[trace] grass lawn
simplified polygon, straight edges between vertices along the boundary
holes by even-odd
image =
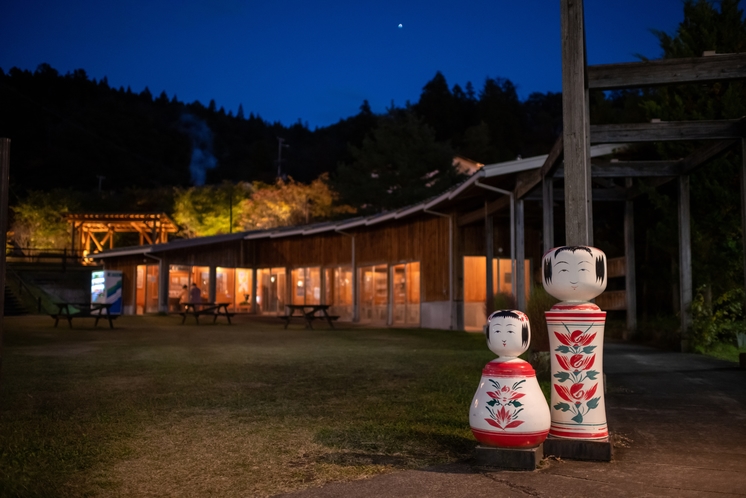
[[[281,323],[236,316],[238,324],[181,325],[178,316],[120,317],[114,331],[83,319],[71,330],[62,322],[56,330],[50,317],[5,317],[2,377],[0,385],[0,496],[265,496],[338,480],[356,479],[396,469],[416,467],[468,457],[476,443],[468,426],[468,408],[485,363],[494,358],[481,334],[419,329],[324,328],[308,331],[297,325],[283,331]]]

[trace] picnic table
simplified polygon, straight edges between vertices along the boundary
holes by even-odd
[[[182,303],[183,311],[178,314],[183,317],[182,322],[183,325],[188,315],[194,316],[196,323],[199,323],[199,316],[206,315],[213,317],[213,322],[214,324],[219,316],[225,316],[229,324],[231,324],[231,317],[235,314],[228,311],[228,306],[232,303],[198,303]]]
[[[56,320],[54,325],[56,328],[60,319],[67,319],[70,328],[72,328],[72,320],[75,318],[95,318],[94,326],[97,326],[99,320],[103,318],[108,319],[109,325],[113,330],[113,320],[119,316],[110,314],[111,303],[90,303],[63,302],[59,303],[54,303],[58,308],[58,312],[49,316]]]
[[[307,328],[313,329],[312,322],[317,319],[322,319],[326,320],[330,327],[334,329],[333,321],[339,319],[339,316],[328,315],[328,310],[331,306],[326,304],[290,305],[286,305],[286,308],[290,311],[285,315],[279,315],[278,318],[284,320],[285,324],[284,328],[287,328],[291,320],[295,318],[304,320]]]

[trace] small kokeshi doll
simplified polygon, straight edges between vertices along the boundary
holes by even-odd
[[[550,424],[549,408],[535,376],[535,372],[529,363],[517,357],[526,351],[530,342],[530,326],[528,318],[523,312],[515,310],[500,310],[491,314],[485,329],[486,337],[489,349],[499,356],[484,367],[479,386],[470,406],[470,425],[475,438],[485,446],[509,448],[522,448],[538,446],[546,439]]]
[[[608,438],[603,388],[603,338],[606,313],[589,301],[602,293],[607,285],[607,268],[605,254],[597,248],[585,246],[563,246],[548,251],[543,257],[542,272],[544,288],[550,294],[561,301],[545,312],[549,335],[552,391],[551,389],[551,419],[550,436],[573,439],[600,440]]]

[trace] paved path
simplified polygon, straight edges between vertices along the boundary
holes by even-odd
[[[607,376],[607,417],[615,440],[614,459],[609,463],[545,460],[543,468],[534,472],[486,471],[474,468],[467,462],[420,470],[395,472],[369,479],[343,483],[336,483],[283,496],[300,498],[383,497],[584,497],[612,496],[627,497],[713,497],[746,496],[746,372],[734,364],[699,355],[665,352],[641,346],[617,343],[605,345],[605,369]]]

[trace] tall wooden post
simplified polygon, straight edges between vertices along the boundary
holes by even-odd
[[[7,222],[7,214],[9,194],[9,169],[10,147],[10,139],[6,138],[0,138],[0,246],[2,249],[2,254],[0,257],[0,287],[4,294],[6,271],[6,244]],[[0,379],[2,375],[2,352],[4,321],[4,299],[0,299]]]
[[[689,180],[689,175],[681,175],[678,179],[679,189],[678,215],[679,219],[679,261],[680,291],[680,320],[681,350],[686,353],[689,349],[689,334],[692,322],[691,310],[692,294],[691,251],[690,203]]]
[[[488,317],[495,310],[494,297],[494,280],[492,268],[492,262],[494,258],[494,232],[493,215],[486,215],[487,207],[487,201],[485,201],[485,244],[486,266],[486,313]]]
[[[216,296],[217,284],[217,271],[216,266],[209,266],[209,278],[210,278],[208,290],[208,301],[212,303],[216,302],[217,298]]]
[[[517,308],[521,311],[526,311],[526,294],[525,267],[525,246],[524,209],[524,199],[518,199],[515,203],[515,227],[516,236],[515,245],[516,249],[515,262],[515,274],[512,276],[514,284],[516,303]]]
[[[553,178],[549,177],[544,177],[542,180],[542,197],[543,219],[543,252],[546,253],[554,247],[554,227],[553,194]]]
[[[590,134],[587,81],[585,73],[586,65],[583,5],[582,0],[561,0],[562,72],[563,137],[565,175],[565,203],[566,245],[593,245],[593,238],[590,145]]]
[[[628,339],[634,336],[637,326],[636,285],[635,262],[634,221],[634,201],[630,199],[625,202],[624,225],[625,255],[625,279],[626,311],[627,327],[624,335],[624,339]],[[632,187],[632,178],[626,178],[625,184],[628,190]]]
[[[741,146],[742,161],[741,174],[741,204],[742,238],[743,264],[744,278],[744,288],[746,288],[746,139],[741,139]],[[744,309],[746,310],[746,297],[745,295]]]

